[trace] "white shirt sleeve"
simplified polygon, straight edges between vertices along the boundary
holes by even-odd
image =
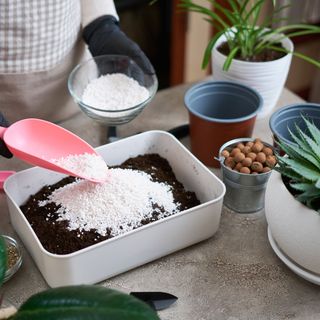
[[[113,0],[81,0],[82,20],[82,26],[84,27],[97,18],[103,15],[112,15],[117,19],[119,19],[118,15],[116,11],[115,5]]]

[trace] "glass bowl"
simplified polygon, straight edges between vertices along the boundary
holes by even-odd
[[[156,75],[146,74],[133,60],[126,56],[118,55],[102,55],[88,60],[77,65],[71,73],[68,80],[68,88],[71,95],[75,101],[86,115],[95,120],[112,126],[127,123],[133,119],[144,109],[154,96],[158,87],[158,83]],[[147,99],[141,103],[125,109],[115,110],[110,110],[102,109],[93,105],[85,104],[82,99],[83,93],[89,82],[103,75],[121,73],[136,80],[140,85],[145,87],[148,91],[149,95]]]
[[[7,250],[7,255],[9,255],[8,249],[9,251],[10,247],[15,253],[16,257],[16,261],[6,270],[4,278],[4,282],[8,281],[18,270],[20,267],[22,263],[22,253],[19,245],[16,240],[11,237],[4,235],[2,235],[3,238],[5,242]]]

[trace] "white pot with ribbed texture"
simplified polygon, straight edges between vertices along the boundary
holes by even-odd
[[[320,256],[319,252],[320,244],[320,215],[314,210],[307,207],[296,200],[283,183],[280,173],[273,171],[267,186],[265,200],[265,210],[269,231],[269,240],[273,249],[280,259],[293,271],[304,278],[315,283],[320,284]]]
[[[226,57],[216,49],[222,43],[226,41],[226,38],[223,34],[216,43],[212,51],[212,58],[213,80],[223,80],[240,82],[257,90],[263,98],[264,102],[262,109],[258,112],[258,118],[262,118],[267,116],[271,113],[277,102],[286,81],[292,58],[292,54],[290,53],[279,59],[273,61],[263,62],[251,62],[238,60],[234,59],[228,71],[223,71],[223,67]],[[292,41],[288,38],[282,39],[282,44],[288,51],[292,52],[294,48]]]

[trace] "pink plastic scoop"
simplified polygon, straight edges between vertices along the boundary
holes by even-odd
[[[25,119],[16,122],[7,128],[0,127],[0,136],[14,156],[33,165],[39,166],[44,168],[65,174],[86,179],[95,182],[102,182],[106,179],[94,179],[90,177],[83,176],[82,172],[73,172],[53,162],[52,159],[57,159],[64,158],[71,155],[92,154],[100,157],[94,149],[89,144],[73,133],[59,126],[47,121],[38,119]]]

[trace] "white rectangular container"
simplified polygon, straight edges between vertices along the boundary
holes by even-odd
[[[33,194],[39,191],[43,186],[55,183],[65,176],[45,169],[36,167],[19,172],[8,178],[4,186],[7,198],[12,225],[28,250],[49,286],[53,287],[82,284],[93,284],[126,271],[163,256],[211,237],[217,230],[219,226],[225,186],[219,179],[198,160],[173,136],[163,131],[150,131],[96,148],[109,166],[117,165],[132,157],[149,153],[157,153],[168,160],[177,178],[187,190],[195,192],[201,204],[195,207],[166,218],[141,227],[137,229],[70,254],[62,255],[53,254],[44,249],[19,207]]]

